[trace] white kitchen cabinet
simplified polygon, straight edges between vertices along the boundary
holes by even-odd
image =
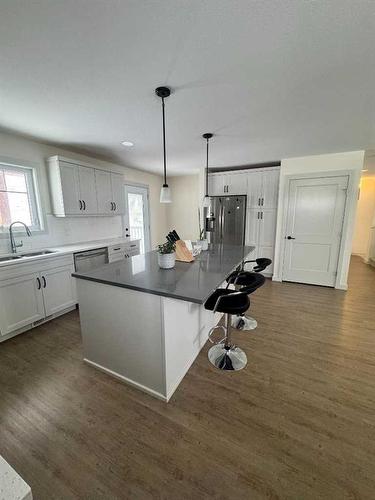
[[[92,168],[79,165],[78,167],[79,179],[79,187],[80,193],[79,198],[82,203],[82,213],[85,215],[94,215],[98,214],[98,207],[96,191],[95,176],[95,170]]]
[[[27,325],[43,319],[45,315],[41,282],[39,274],[32,273],[0,281],[0,330],[1,336],[6,335]]]
[[[262,180],[262,209],[276,209],[278,201],[279,181],[279,169],[271,169],[263,171]]]
[[[71,276],[72,272],[72,268],[69,264],[68,266],[60,267],[42,272],[41,277],[45,312],[45,316],[53,315],[75,304],[76,304],[76,298],[75,283]]]
[[[261,206],[262,186],[263,172],[258,170],[249,170],[247,177],[247,204],[248,208],[257,209]]]
[[[53,214],[58,217],[75,216],[116,215],[123,215],[125,211],[125,195],[123,191],[123,175],[117,173],[98,169],[88,165],[84,165],[68,159],[57,156],[54,156],[48,159],[49,175],[49,181]]]
[[[224,179],[224,183],[226,187],[225,193],[231,195],[247,195],[247,173],[243,172],[236,173],[234,172],[229,174],[225,175]]]
[[[208,192],[209,196],[220,196],[224,194],[224,186],[226,186],[225,181],[226,176],[222,174],[218,173],[214,173],[209,175]]]
[[[279,169],[270,169],[254,170],[250,170],[248,174],[247,189],[247,204],[249,208],[277,208],[279,181]]]
[[[0,342],[33,327],[36,322],[41,322],[48,318],[55,317],[74,308],[76,304],[76,284],[71,275],[74,270],[72,255],[55,256],[38,260],[32,263],[23,261],[13,265],[0,267]]]
[[[259,245],[264,247],[265,246],[274,246],[276,230],[276,209],[263,209],[260,211],[259,232]]]
[[[213,173],[209,175],[209,188],[208,192],[210,196],[231,195],[241,195],[247,193],[247,172],[235,172],[231,173],[225,172],[227,173]]]
[[[260,213],[259,209],[247,209],[246,220],[245,241],[247,246],[253,246],[257,247],[259,243],[259,231]],[[256,247],[254,254],[256,253],[257,249]]]
[[[112,199],[114,206],[114,211],[113,209],[115,215],[123,215],[125,212],[125,199],[124,182],[122,174],[112,173],[111,174]]]
[[[95,169],[96,190],[97,194],[98,212],[100,214],[111,214],[113,211],[113,205],[111,173],[101,170]]]
[[[125,212],[125,199],[123,177],[121,174],[95,169],[96,189],[97,194],[98,212],[99,215],[123,215]]]
[[[52,190],[54,195],[56,190],[56,195],[52,197],[53,210],[56,214],[75,215],[81,214],[82,207],[82,203],[80,203],[79,182],[78,169],[76,165],[64,162],[60,162],[59,169],[54,170],[50,180],[53,179],[53,183],[56,188]],[[58,186],[62,186],[59,191]]]

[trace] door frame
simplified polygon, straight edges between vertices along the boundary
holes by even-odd
[[[355,219],[356,209],[358,198],[358,185],[361,172],[356,170],[332,170],[297,174],[291,174],[280,177],[280,189],[279,193],[283,191],[283,195],[279,197],[276,234],[275,261],[275,268],[273,278],[274,281],[282,281],[285,251],[285,239],[289,202],[290,182],[294,180],[310,178],[326,178],[348,176],[348,183],[343,220],[342,233],[339,251],[336,280],[334,288],[343,290],[347,290],[347,277],[350,260]]]
[[[147,237],[145,234],[145,244],[148,238],[149,248],[147,251],[145,247],[145,252],[152,250],[151,239],[151,215],[150,206],[149,185],[145,184],[133,182],[128,182],[125,180],[123,187],[125,202],[125,213],[122,218],[123,222],[123,234],[125,238],[126,236],[125,227],[129,227],[129,217],[128,202],[126,194],[126,186],[137,188],[141,188],[146,190],[147,194],[147,201],[148,223],[148,232]]]

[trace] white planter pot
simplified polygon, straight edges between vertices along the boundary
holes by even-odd
[[[158,253],[158,264],[160,268],[165,269],[170,269],[174,268],[175,264],[175,252],[167,254],[162,254]]]
[[[208,250],[208,240],[206,239],[201,239],[203,240],[198,240],[197,243],[199,245],[202,247],[202,251],[204,251]]]

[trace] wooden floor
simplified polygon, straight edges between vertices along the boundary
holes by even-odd
[[[133,389],[82,363],[78,314],[74,312],[6,342],[0,345],[0,452],[31,486],[36,500],[53,499],[264,499],[375,499],[375,271],[354,257],[351,267],[349,292],[345,292],[314,286],[269,282],[252,296],[252,314],[260,324],[256,331],[235,333],[236,342],[247,351],[249,364],[245,370],[235,373],[221,373],[209,365],[205,350],[200,354],[168,405]]]

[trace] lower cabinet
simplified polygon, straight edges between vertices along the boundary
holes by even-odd
[[[45,311],[45,315],[48,316],[55,314],[63,310],[76,303],[75,289],[73,279],[71,276],[72,272],[71,266],[68,266],[45,271],[42,276],[43,294],[44,305]]]
[[[6,269],[2,268],[0,275],[0,339],[20,330],[24,331],[28,326],[32,327],[34,323],[59,313],[70,308],[76,304],[75,282],[71,275],[73,271],[73,264],[71,263],[59,266],[59,262],[48,262],[45,269],[36,264],[28,264],[24,266],[10,266]]]
[[[44,318],[45,314],[43,298],[43,293],[41,287],[41,283],[39,274],[30,274],[27,275],[0,281],[0,330],[2,335],[6,335],[12,332]]]

